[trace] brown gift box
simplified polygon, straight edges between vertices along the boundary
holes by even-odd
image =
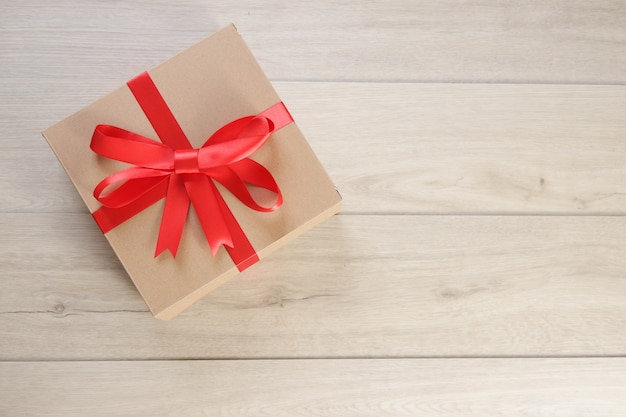
[[[238,118],[259,113],[281,101],[234,26],[230,25],[151,70],[149,74],[194,148],[200,147],[212,133],[222,126]],[[164,203],[164,198],[105,234],[112,247],[155,317],[168,320],[239,272],[223,246],[213,257],[194,210],[189,210],[176,259],[167,251],[155,258],[154,254]],[[283,194],[284,204],[275,211],[267,213],[251,210],[218,184],[221,194],[261,259],[296,236],[339,211],[341,198],[294,122],[273,133],[265,145],[250,157],[271,171]],[[101,205],[93,196],[93,189],[102,179],[130,165],[97,156],[89,147],[94,128],[99,124],[110,124],[158,141],[156,133],[128,87],[124,85],[101,99],[42,132],[92,214]]]

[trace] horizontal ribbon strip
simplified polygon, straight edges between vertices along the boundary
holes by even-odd
[[[190,205],[195,209],[213,256],[223,244],[240,271],[259,260],[256,252],[239,224],[226,204],[215,183],[216,180],[249,208],[262,212],[275,211],[282,203],[282,194],[272,174],[264,167],[248,157],[268,142],[271,134],[294,121],[282,101],[255,116],[248,116],[232,121],[219,129],[198,149],[193,148],[150,76],[145,71],[127,84],[162,143],[115,126],[98,124],[92,136],[91,149],[98,155],[133,165],[104,178],[94,189],[94,197],[103,205],[92,214],[102,231],[106,233],[163,198],[165,202],[155,253],[155,257],[168,249],[175,258]],[[250,195],[249,186],[261,187],[277,195],[275,203],[269,207],[262,206]]]

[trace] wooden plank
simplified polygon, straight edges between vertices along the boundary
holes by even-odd
[[[168,2],[133,1],[122,5],[84,0],[68,0],[49,3],[34,0],[6,1],[0,7],[1,47],[4,67],[12,69],[8,79],[30,80],[44,77],[85,80],[114,79],[116,84],[152,66],[231,21],[236,23],[272,79],[293,80],[365,80],[519,82],[626,83],[625,4],[609,0],[588,1],[580,0],[536,1],[529,3],[521,0],[495,3],[480,3],[449,0],[434,2],[415,2],[396,0],[359,5],[329,1],[295,1],[271,5],[259,0],[247,0],[234,3],[224,0],[201,3],[191,0],[178,1],[175,11]],[[71,90],[79,92],[77,84]]]
[[[361,83],[329,84],[277,85],[299,123],[345,197],[344,213],[485,214],[626,214],[626,117],[626,87],[605,86],[398,84],[365,84]],[[297,90],[310,88],[309,94]]]
[[[596,355],[625,355],[626,339],[625,271],[626,217],[426,216],[337,216],[286,246],[228,283],[170,322],[153,320],[97,229],[87,215],[59,214],[1,214],[0,271],[4,288],[0,295],[0,360],[121,359],[393,357]]]
[[[286,82],[275,85],[344,197],[344,213],[485,214],[626,214],[626,117],[626,87],[608,86],[432,84],[298,83]],[[6,111],[6,131],[0,143],[0,188],[5,196],[0,202],[0,211],[48,212],[52,211],[85,212],[84,207],[59,164],[38,132],[54,119],[42,121],[40,114],[55,113],[60,120],[64,115],[57,109],[75,107],[76,97],[59,92],[59,96],[42,100],[37,96],[21,98],[15,105],[6,101],[0,104]],[[28,155],[28,164],[24,164],[24,155]]]
[[[48,416],[205,416],[388,416],[446,416],[455,415],[483,417],[523,415],[536,416],[619,416],[626,407],[626,360],[622,358],[565,359],[481,359],[327,360],[203,361],[69,362],[0,362],[0,414],[13,417]]]

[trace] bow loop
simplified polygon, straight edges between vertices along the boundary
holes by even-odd
[[[199,150],[198,160],[201,170],[205,171],[215,167],[228,165],[239,161],[251,155],[263,146],[269,138],[273,131],[274,124],[268,119],[264,117],[254,116],[248,116],[234,121],[224,126],[212,135]]]
[[[281,206],[283,201],[282,194],[278,185],[269,171],[259,163],[251,159],[247,158],[236,163],[221,167],[212,171],[212,178],[219,182],[243,203],[248,207],[254,210],[262,212],[270,212],[275,210]],[[263,202],[259,203],[260,198],[253,197],[250,186],[254,187],[252,190],[261,197],[265,197]],[[270,202],[267,204],[261,204],[266,201]]]
[[[109,125],[99,125],[95,128],[90,146],[95,153],[110,159],[148,168],[159,169],[172,169],[174,152],[173,148],[145,137],[121,128]]]
[[[168,176],[169,172],[160,171],[142,167],[131,167],[108,176],[97,185],[94,190],[94,196],[103,206],[111,208],[120,208],[131,204],[141,198],[144,193],[149,191],[151,187]],[[113,190],[105,193],[109,187],[115,188]]]

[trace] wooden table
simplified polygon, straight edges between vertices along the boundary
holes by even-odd
[[[5,0],[0,11],[0,416],[619,416],[626,408],[626,3],[610,1],[413,2],[237,1],[129,2]],[[39,131],[230,22],[236,24],[345,198],[342,213],[301,237],[168,322],[153,319]]]

